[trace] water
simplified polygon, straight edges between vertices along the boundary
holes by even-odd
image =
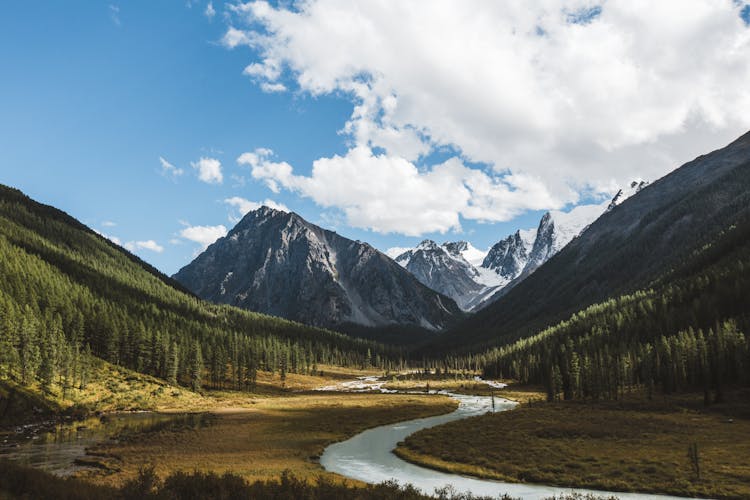
[[[176,426],[200,427],[206,423],[206,414],[162,414],[150,412],[109,414],[101,418],[95,417],[76,422],[60,424],[25,425],[12,432],[0,434],[0,458],[4,458],[47,471],[58,476],[68,476],[80,471],[95,469],[92,465],[76,463],[76,459],[86,459],[87,449],[107,440],[114,440],[135,433],[151,432],[161,429]]]
[[[450,485],[458,493],[470,493],[477,495],[498,496],[504,494],[530,500],[535,500],[565,493],[589,493],[605,496],[616,496],[622,499],[656,499],[660,500],[680,498],[660,495],[608,492],[540,485],[509,483],[475,478],[437,471],[406,462],[391,452],[396,446],[408,436],[420,430],[492,411],[491,397],[471,396],[443,392],[459,401],[459,408],[452,413],[433,417],[417,419],[367,430],[345,441],[331,445],[325,449],[320,461],[325,470],[351,478],[374,484],[393,479],[402,484],[410,483],[429,495],[437,489]],[[495,411],[504,411],[512,409],[516,403],[495,397]],[[503,446],[500,441],[496,446]]]

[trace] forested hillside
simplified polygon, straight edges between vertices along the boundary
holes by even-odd
[[[37,203],[14,189],[0,185],[0,378],[9,378],[27,384],[39,382],[44,388],[58,382],[62,387],[85,386],[89,356],[95,356],[115,364],[195,388],[205,385],[244,388],[253,385],[257,370],[304,373],[315,370],[318,364],[357,365],[390,363],[396,355],[377,344],[352,339],[336,333],[230,307],[209,304],[188,293],[172,280],[131,254],[55,208]]]
[[[672,268],[676,268],[697,250],[714,244],[723,230],[748,218],[750,209],[750,132],[726,147],[695,159],[648,186],[603,215],[547,262],[496,302],[438,338],[425,351],[430,353],[453,351],[477,353],[489,348],[502,346],[535,334],[562,321],[586,307],[651,287],[653,282]]]
[[[478,362],[483,365],[486,376],[515,378],[521,381],[546,385],[550,399],[616,399],[629,389],[643,388],[649,393],[703,390],[706,404],[722,401],[726,387],[750,385],[750,311],[750,217],[745,217],[720,233],[715,241],[698,249],[678,265],[668,271],[649,288],[593,305],[532,337],[486,352]]]

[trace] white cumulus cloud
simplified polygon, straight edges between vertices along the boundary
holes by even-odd
[[[214,158],[202,157],[196,162],[191,162],[191,166],[198,172],[198,178],[202,181],[211,184],[221,184],[223,181],[223,175],[220,161]]]
[[[252,43],[249,35],[243,31],[230,26],[221,40],[224,46],[230,49],[243,45],[250,46]]]
[[[179,236],[187,240],[199,243],[203,249],[204,249],[221,237],[225,236],[227,233],[227,228],[221,224],[216,226],[190,226],[186,227],[179,232]]]
[[[293,84],[301,94],[349,96],[353,110],[343,130],[353,147],[344,157],[320,158],[310,176],[299,177],[288,164],[265,159],[252,170],[273,189],[292,189],[325,206],[341,207],[352,224],[398,231],[413,217],[419,217],[420,227],[441,230],[458,226],[459,216],[498,221],[533,206],[558,207],[562,203],[577,203],[581,192],[604,193],[635,178],[655,179],[687,160],[728,142],[750,128],[750,29],[740,16],[744,2],[705,0],[614,0],[598,3],[587,0],[433,1],[428,7],[414,2],[350,2],[343,0],[314,0],[275,6],[261,0],[233,6],[234,18],[223,39],[225,47],[251,46],[258,54],[244,70],[264,91],[281,91]],[[456,152],[454,161],[422,166],[420,160],[445,146]],[[323,176],[336,168],[350,182],[360,201],[344,193],[339,180]],[[410,196],[427,204],[420,205],[401,200],[391,192],[407,195],[399,184],[405,181],[416,191]],[[379,222],[373,209],[394,205],[415,210],[397,215],[387,209]],[[496,174],[477,168],[475,163],[490,165]],[[450,177],[455,193],[442,186]],[[364,179],[372,180],[370,191],[363,188]],[[438,196],[427,195],[427,188],[435,189]]]
[[[274,162],[270,151],[264,149],[245,153],[238,158],[238,163],[249,166],[253,178],[264,181],[274,193],[283,188],[310,198],[323,207],[334,207],[343,210],[349,224],[383,233],[394,232],[414,236],[429,232],[442,232],[461,229],[459,216],[480,221],[507,221],[525,210],[564,206],[564,201],[556,198],[547,190],[541,180],[524,174],[515,174],[502,177],[465,166],[459,159],[453,158],[425,170],[402,158],[385,154],[375,155],[367,146],[357,146],[344,155],[315,160],[310,176],[296,175],[291,165],[285,162]]]

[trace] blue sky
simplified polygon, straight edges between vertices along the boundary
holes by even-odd
[[[319,224],[382,249],[413,245],[428,237],[438,241],[466,239],[483,249],[515,229],[533,227],[546,209],[562,209],[606,198],[615,186],[631,178],[657,178],[696,154],[721,146],[747,127],[747,99],[736,101],[733,108],[693,97],[712,94],[718,83],[691,89],[664,113],[676,117],[658,128],[650,117],[643,137],[632,131],[641,125],[635,115],[630,129],[582,126],[583,121],[557,123],[556,102],[546,104],[523,91],[523,82],[508,82],[508,73],[486,73],[477,48],[462,44],[455,58],[472,66],[454,68],[464,75],[478,73],[468,84],[431,72],[440,64],[431,64],[409,76],[391,62],[402,57],[424,62],[429,56],[415,52],[430,44],[387,45],[408,22],[392,23],[393,12],[343,13],[366,16],[375,33],[382,29],[381,45],[367,46],[379,37],[346,32],[346,22],[340,32],[315,21],[343,5],[331,5],[300,19],[298,10],[272,7],[248,13],[223,2],[213,1],[214,16],[206,15],[207,1],[141,2],[14,2],[5,6],[0,22],[0,149],[3,153],[0,182],[19,188],[37,200],[59,207],[93,228],[129,244],[135,253],[170,275],[189,262],[202,247],[181,233],[190,226],[233,226],[230,216],[238,214],[225,200],[237,196],[255,202],[270,199]],[[573,7],[534,20],[543,25],[513,50],[560,51],[570,43],[568,31],[580,28],[593,36],[598,22],[618,22],[606,7],[586,26],[567,26]],[[454,177],[467,196],[448,206],[429,194]],[[361,186],[333,186],[329,177],[312,171],[313,162],[320,159],[336,173],[353,174]],[[202,182],[194,166],[203,157],[221,162],[222,182]],[[745,92],[748,64],[736,67],[736,84],[716,69],[728,97]],[[556,78],[570,87],[569,100],[581,99],[580,109],[598,109],[583,84],[572,84],[562,72]],[[370,206],[351,199],[345,192],[349,187],[369,198],[367,188],[381,181],[393,183],[393,199],[373,188]],[[731,25],[747,44],[737,14],[742,6],[729,3],[715,18]],[[253,163],[238,164],[239,155],[263,148],[274,153]],[[407,181],[415,185],[413,204],[400,205],[410,195],[396,192]],[[432,48],[438,62],[453,56],[450,45]],[[497,13],[519,26],[528,21],[520,13]],[[184,173],[176,177],[164,171],[160,157]],[[445,83],[456,99],[442,99],[437,82]],[[634,107],[627,89],[619,96],[622,109]],[[381,220],[373,207],[396,207]],[[639,53],[617,55],[637,66]],[[497,91],[509,94],[508,102],[495,101]],[[529,106],[519,111],[512,106],[529,98]],[[285,86],[285,92],[268,92],[272,84]],[[591,65],[608,54],[589,54]],[[604,168],[602,158],[612,158],[612,169]],[[510,69],[522,64],[522,59],[507,61]],[[246,37],[231,41],[231,29]],[[610,122],[596,110],[592,119]],[[281,164],[291,166],[292,175],[284,174]],[[356,116],[357,105],[368,111]],[[250,63],[257,69],[242,74]]]

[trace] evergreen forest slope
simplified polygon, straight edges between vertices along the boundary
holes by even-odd
[[[424,349],[428,353],[457,351],[467,353],[510,344],[517,340],[531,336],[568,318],[591,305],[650,288],[655,281],[667,275],[674,281],[694,271],[682,265],[702,249],[716,245],[720,238],[735,238],[727,232],[736,226],[738,238],[748,237],[742,232],[750,213],[750,132],[726,147],[695,159],[645,188],[602,216],[556,255],[498,301],[439,337]],[[712,262],[693,259],[696,266],[708,266]],[[734,291],[727,291],[730,300],[739,300]],[[721,257],[706,251],[705,256]]]
[[[35,202],[17,190],[0,185],[0,378],[26,386],[35,385],[48,389],[54,384],[67,389],[84,386],[93,374],[91,358],[95,357],[113,364],[197,389],[204,385],[242,389],[252,386],[258,370],[304,373],[312,372],[320,364],[350,365],[385,364],[395,356],[379,344],[353,339],[337,333],[231,307],[210,304],[189,293],[176,282],[58,209]]]

